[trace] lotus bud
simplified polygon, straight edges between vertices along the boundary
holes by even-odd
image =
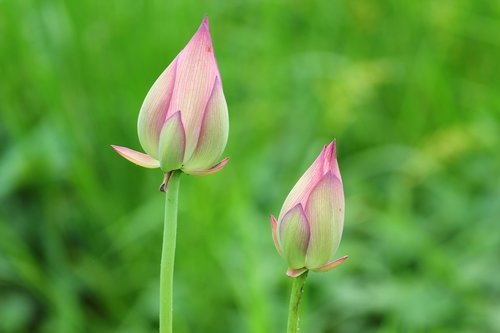
[[[293,188],[286,199],[277,220],[271,215],[272,232],[275,245],[281,256],[287,261],[288,267],[287,275],[294,277],[298,276],[308,270],[323,272],[330,270],[346,260],[347,256],[331,261],[340,243],[344,220],[344,197],[342,181],[336,157],[336,142],[334,141],[325,147],[317,158]]]
[[[205,17],[198,30],[185,47],[159,77],[149,91],[140,110],[138,122],[138,137],[145,154],[125,147],[112,146],[118,153],[135,164],[148,168],[160,168],[167,175],[174,170],[181,170],[186,173],[203,175],[213,173],[221,169],[228,162],[228,158],[218,162],[227,144],[229,127],[228,118],[228,110],[222,87],[222,83],[214,54],[209,28],[208,18]]]

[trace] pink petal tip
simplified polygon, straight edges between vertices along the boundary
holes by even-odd
[[[208,16],[205,16],[202,21],[198,30],[198,32],[203,31],[208,31],[210,30],[209,25],[209,20]]]

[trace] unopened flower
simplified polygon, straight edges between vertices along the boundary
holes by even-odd
[[[118,153],[135,164],[148,168],[160,168],[167,175],[174,170],[180,170],[189,174],[210,174],[219,170],[228,162],[228,158],[219,161],[227,142],[229,129],[227,104],[224,95],[220,75],[214,54],[209,28],[208,18],[206,16],[198,30],[185,47],[159,77],[149,91],[140,110],[138,122],[138,134],[140,143],[146,154],[124,147],[112,146]]]
[[[288,262],[288,275],[294,277],[298,276],[307,270],[320,271],[328,271],[347,259],[347,256],[331,261],[340,243],[344,220],[344,195],[341,177],[336,157],[336,142],[334,141],[323,149],[318,157],[293,188],[286,199],[277,220],[271,215],[272,228],[275,245],[281,256]]]

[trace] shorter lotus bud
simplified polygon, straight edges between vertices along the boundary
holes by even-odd
[[[308,270],[319,271],[327,271],[335,267],[347,259],[347,256],[331,261],[340,243],[344,220],[344,197],[342,181],[336,157],[336,142],[334,141],[323,149],[318,157],[294,187],[286,199],[277,221],[271,214],[271,220],[274,242],[279,253],[288,263],[288,276],[295,277]]]

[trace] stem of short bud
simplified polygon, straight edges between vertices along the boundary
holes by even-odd
[[[173,285],[174,265],[176,241],[177,223],[178,197],[181,171],[172,171],[168,181],[168,186],[165,190],[166,194],[163,241],[161,259],[160,286],[160,302],[159,313],[160,333],[172,333],[173,313],[172,303],[173,297]]]
[[[301,304],[302,295],[307,277],[309,271],[305,271],[304,273],[295,278],[293,278],[293,282],[290,300],[289,307],[288,323],[287,328],[287,333],[297,333],[299,330],[300,302]]]

